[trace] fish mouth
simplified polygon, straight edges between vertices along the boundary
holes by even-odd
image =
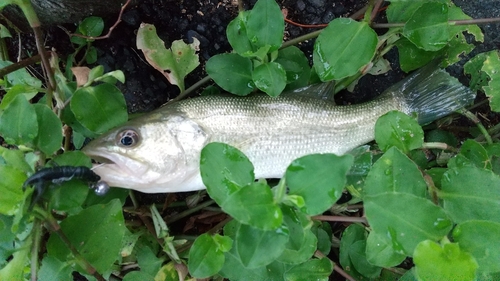
[[[111,185],[111,182],[115,182],[119,178],[128,178],[133,177],[140,178],[143,174],[147,172],[147,168],[139,161],[134,160],[127,156],[116,153],[109,153],[109,151],[104,152],[97,150],[93,151],[85,150],[84,148],[83,152],[92,159],[96,163],[93,163],[93,171],[99,175],[105,181],[111,181],[107,183]]]

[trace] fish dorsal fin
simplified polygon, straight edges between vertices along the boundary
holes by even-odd
[[[329,82],[319,83],[310,85],[290,91],[282,93],[282,96],[290,95],[293,96],[300,96],[328,101],[333,103],[335,102],[334,98],[334,94],[335,84],[333,80]]]

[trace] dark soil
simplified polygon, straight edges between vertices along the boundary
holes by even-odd
[[[98,48],[98,64],[104,65],[106,72],[119,69],[125,73],[126,83],[119,85],[126,98],[130,113],[151,111],[179,94],[178,88],[169,84],[164,77],[146,62],[141,52],[137,50],[135,42],[136,32],[142,22],[155,25],[159,36],[169,45],[173,40],[182,39],[188,42],[195,36],[200,42],[200,66],[185,79],[188,87],[207,75],[202,67],[212,55],[231,51],[231,48],[226,39],[225,30],[227,25],[238,13],[237,1],[223,0],[143,0],[129,6],[123,14],[122,21],[114,31],[109,39],[99,40],[92,44]],[[366,1],[344,0],[335,1],[329,0],[279,0],[280,7],[287,10],[287,18],[302,24],[318,24],[327,23],[335,18],[349,16],[363,7]],[[339,103],[346,103],[364,101],[377,95],[406,75],[397,68],[397,51],[393,50],[387,56],[396,70],[384,75],[363,77],[353,94],[346,92],[339,95]],[[65,32],[57,26],[45,26],[47,49],[54,48],[62,59],[74,51]],[[478,1],[456,0],[457,5],[463,7],[464,11],[475,18],[498,17],[500,7],[495,7],[494,1]],[[498,23],[481,26],[485,32],[485,43],[480,45],[474,53],[500,48],[500,31]],[[36,53],[35,45],[31,34],[22,34],[22,48],[21,53],[23,58]],[[317,30],[313,28],[304,28],[286,24],[286,39],[293,38]],[[166,195],[147,195],[137,193],[139,200],[164,202]],[[194,226],[187,233],[199,233],[211,227],[213,223],[202,223],[195,221]],[[18,54],[17,46],[19,37],[15,34],[10,43],[10,54],[14,59]],[[312,40],[298,45],[311,59],[313,42]],[[181,233],[190,222],[183,221],[169,226],[174,231]],[[115,23],[119,10],[116,13],[105,17],[106,26],[105,31]],[[171,195],[170,199],[179,201],[192,193]],[[452,73],[463,77],[460,66],[452,68]],[[251,8],[256,1],[244,1],[244,8]],[[74,31],[76,24],[63,24],[66,29]],[[383,22],[383,16],[376,21]],[[214,224],[222,219],[218,218]]]

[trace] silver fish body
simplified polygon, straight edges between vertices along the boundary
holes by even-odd
[[[94,171],[111,186],[123,187],[149,193],[176,192],[204,189],[199,172],[200,152],[205,145],[211,142],[223,142],[236,147],[246,154],[254,165],[256,178],[281,178],[288,166],[295,158],[314,153],[334,153],[339,155],[374,139],[374,126],[377,119],[388,111],[397,110],[410,114],[416,111],[421,122],[426,123],[445,115],[471,102],[474,96],[469,90],[442,70],[425,70],[416,73],[385,91],[382,95],[372,101],[356,105],[338,106],[330,101],[307,95],[307,89],[300,94],[289,93],[275,98],[264,95],[256,95],[247,97],[227,96],[207,96],[190,99],[167,105],[143,116],[133,120],[93,141],[82,150],[89,156],[106,164],[97,166]]]

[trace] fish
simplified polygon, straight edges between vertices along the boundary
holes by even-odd
[[[332,100],[331,87],[325,83],[310,86],[275,97],[259,94],[244,97],[220,95],[202,96],[171,103],[129,121],[92,141],[81,150],[100,164],[95,166],[94,172],[110,186],[132,189],[145,193],[164,193],[200,190],[205,188],[200,173],[200,153],[204,146],[212,142],[226,143],[241,150],[253,164],[256,178],[281,178],[289,165],[294,159],[310,154],[325,153],[343,154],[374,139],[374,126],[379,117],[392,110],[397,110],[416,117],[420,124],[430,123],[471,103],[476,96],[472,91],[442,69],[435,67],[424,67],[389,88],[376,98],[368,102],[351,105],[336,105]]]

